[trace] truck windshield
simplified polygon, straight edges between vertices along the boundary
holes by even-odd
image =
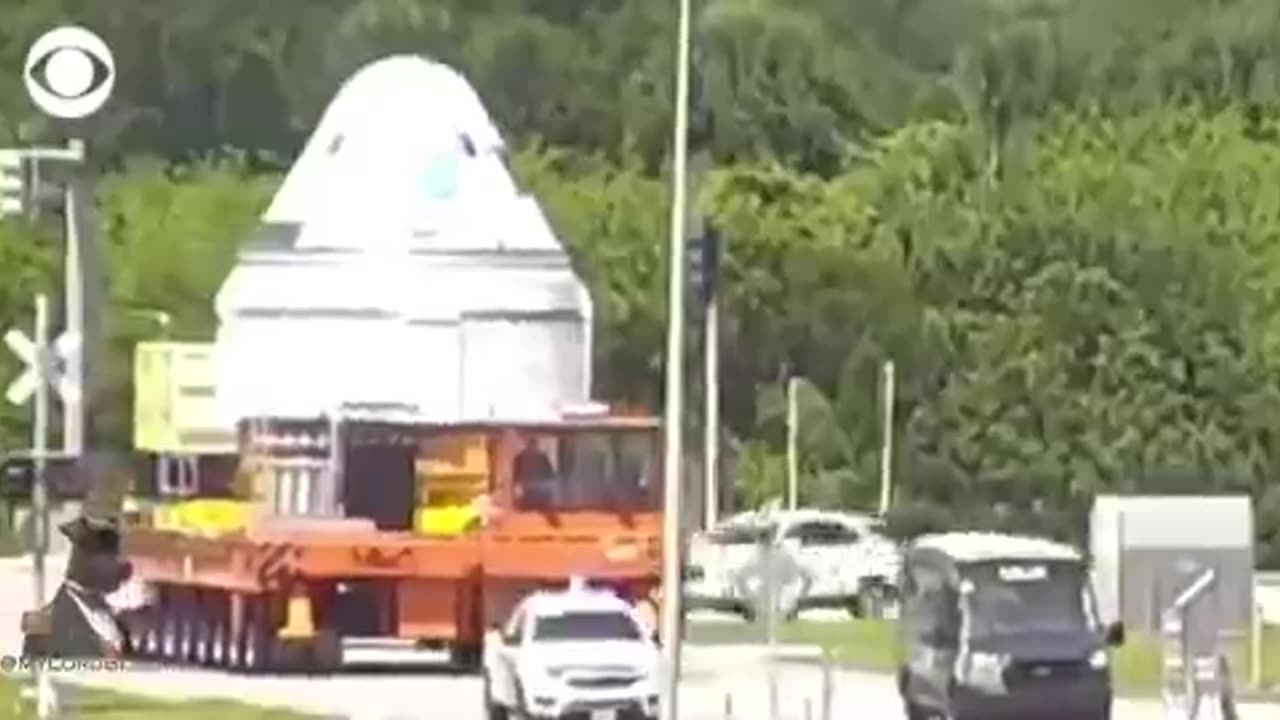
[[[555,505],[561,509],[652,510],[657,508],[661,501],[661,491],[655,459],[655,437],[652,431],[601,430],[566,433],[559,438],[559,491]]]
[[[604,611],[572,611],[561,614],[548,614],[537,618],[533,635],[534,640],[549,641],[620,640],[639,640],[641,636],[640,630],[630,617],[624,613]]]
[[[1094,629],[1085,600],[1087,589],[1086,576],[1081,567],[1073,563],[984,563],[971,566],[962,574],[966,582],[965,604],[969,622],[969,634],[976,638],[1004,635],[1034,633],[1056,634],[1089,632]]]

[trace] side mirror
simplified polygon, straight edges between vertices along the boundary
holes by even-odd
[[[1114,622],[1107,627],[1105,634],[1105,638],[1106,644],[1112,647],[1117,647],[1122,646],[1125,642],[1125,627],[1123,622]]]

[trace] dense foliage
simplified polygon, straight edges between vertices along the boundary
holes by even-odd
[[[1005,522],[1074,533],[1095,492],[1247,490],[1257,499],[1263,556],[1280,561],[1280,362],[1280,144],[1280,4],[1260,0],[704,0],[696,22],[698,89],[695,135],[717,162],[698,199],[730,239],[725,302],[725,412],[741,501],[758,502],[782,487],[782,379],[802,375],[802,492],[812,502],[868,507],[876,498],[881,411],[876,374],[886,358],[897,365],[897,483],[904,525]],[[19,0],[0,9],[0,64],[16,68],[32,37],[70,18],[103,32],[121,65],[118,97],[88,129],[106,169],[100,212],[110,265],[111,354],[98,407],[103,442],[128,443],[128,346],[155,333],[145,310],[169,311],[178,337],[208,338],[213,324],[210,299],[279,175],[341,80],[363,62],[393,52],[421,52],[454,64],[471,77],[517,148],[512,163],[550,213],[598,298],[600,394],[659,406],[661,377],[674,3],[607,0],[320,0],[262,3],[210,0],[174,9],[163,3]],[[56,233],[45,223],[0,225],[0,320],[29,322],[31,292],[57,278]],[[0,77],[0,143],[56,138],[57,129],[35,117],[14,73]],[[9,409],[1,426],[7,446],[23,443],[21,415]]]

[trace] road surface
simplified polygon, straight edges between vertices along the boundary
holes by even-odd
[[[484,720],[479,678],[449,674],[347,675],[318,679],[279,677],[245,677],[200,670],[138,670],[59,677],[63,681],[171,699],[222,698],[269,706],[285,707],[326,717],[362,720]],[[689,647],[685,654],[680,717],[689,720],[724,720],[727,701],[736,720],[766,720],[770,715],[769,666],[763,649],[756,646]],[[892,680],[886,676],[837,670],[833,674],[833,717],[896,720],[902,717]],[[776,678],[780,720],[805,720],[807,703],[813,718],[821,718],[822,670],[809,664],[777,663]],[[0,585],[10,590],[0,602],[0,643],[11,653],[20,645],[19,613],[29,605],[31,581],[28,566],[11,560],[0,560]],[[1120,701],[1113,716],[1118,720],[1166,720],[1158,702]],[[1280,720],[1280,706],[1242,707],[1241,720]],[[56,565],[51,577],[60,577]]]

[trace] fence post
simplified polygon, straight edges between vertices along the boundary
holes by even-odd
[[[833,679],[831,651],[828,646],[823,645],[821,659],[822,684],[821,689],[821,720],[831,720],[833,708]]]
[[[806,698],[804,704],[804,720],[813,720],[812,713],[812,698]]]
[[[770,669],[768,679],[769,711],[770,720],[779,720],[779,703],[777,681],[776,673],[773,668],[773,662],[770,658]]]
[[[723,711],[724,709],[724,720],[733,720],[733,714],[732,695],[727,691],[724,696]]]
[[[1261,689],[1263,684],[1263,642],[1264,622],[1262,605],[1256,601],[1255,595],[1251,616],[1250,643],[1250,686],[1255,689]]]

